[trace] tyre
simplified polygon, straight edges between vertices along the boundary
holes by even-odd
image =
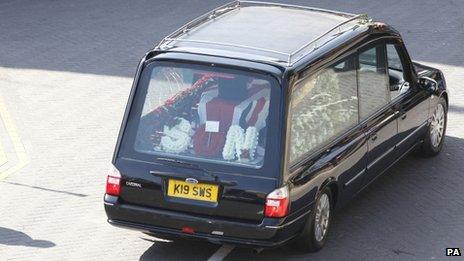
[[[295,244],[297,248],[306,252],[315,252],[321,249],[325,244],[330,227],[331,224],[333,211],[332,196],[331,190],[326,186],[321,192],[316,200],[313,210],[310,215],[303,230],[301,235],[297,238]]]
[[[423,144],[419,147],[418,154],[424,157],[431,157],[437,155],[441,150],[443,146],[446,131],[447,121],[447,107],[446,100],[441,96],[436,106],[433,110],[432,119],[426,134],[425,135]]]

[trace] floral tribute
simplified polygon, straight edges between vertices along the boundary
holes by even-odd
[[[155,148],[160,148],[168,152],[178,153],[186,150],[191,142],[191,136],[194,134],[190,122],[187,120],[192,116],[187,114],[195,104],[194,103],[198,100],[198,96],[207,88],[212,85],[214,81],[214,74],[207,74],[202,77],[193,84],[190,88],[186,89],[167,100],[163,105],[158,107],[150,113],[157,119],[154,128],[154,132],[152,136],[153,143]],[[180,115],[184,117],[176,117]]]
[[[241,161],[253,160],[255,156],[255,152],[257,147],[258,141],[258,137],[259,133],[255,127],[247,127],[246,133],[239,125],[232,125],[229,129],[226,138],[225,144],[222,153],[224,159],[229,161],[237,159]]]
[[[191,143],[191,137],[193,133],[193,130],[190,122],[182,118],[176,118],[178,123],[171,127],[165,125],[163,131],[163,135],[160,140],[160,145],[162,150],[172,153],[179,153],[187,150]]]
[[[260,130],[265,127],[268,110],[270,89],[256,84],[249,88],[245,97],[241,99],[229,99],[229,97],[218,97],[219,89],[215,86],[218,82],[216,77],[228,77],[228,75],[220,75],[216,73],[205,74],[190,87],[169,98],[160,106],[150,112],[151,125],[149,129],[155,150],[176,154],[183,153],[189,153],[210,158],[223,159],[228,161],[251,162],[260,154],[257,152]]]
[[[346,77],[356,77],[353,75],[344,75],[338,74],[332,69],[326,69],[316,76],[307,80],[298,85],[295,91],[292,95],[291,141],[292,147],[290,153],[290,159],[294,160],[323,143],[338,132],[351,123],[356,121],[357,117],[357,110],[356,93],[349,93],[351,88],[345,86],[345,80],[349,85],[352,78],[343,78]]]

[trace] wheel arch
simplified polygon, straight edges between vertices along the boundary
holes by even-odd
[[[445,91],[439,96],[442,97],[445,99],[446,103],[447,109],[449,108],[449,100],[448,93]]]
[[[332,203],[334,208],[337,204],[339,195],[339,186],[337,180],[333,177],[326,179],[321,185],[317,194],[316,197],[316,199],[319,195],[326,187],[330,189],[332,196]]]

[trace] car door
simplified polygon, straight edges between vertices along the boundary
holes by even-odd
[[[363,185],[367,185],[384,170],[394,162],[394,157],[395,145],[397,141],[397,114],[395,108],[390,102],[388,87],[388,79],[386,71],[385,48],[385,41],[378,41],[358,51],[358,68],[357,72],[358,78],[358,86],[359,108],[360,122],[364,123],[364,130],[368,138],[368,147],[367,168],[363,180]]]
[[[396,107],[398,118],[398,141],[396,150],[397,158],[408,152],[425,132],[429,113],[429,109],[430,95],[423,89],[419,87],[417,83],[414,70],[406,50],[400,41],[392,39],[386,42],[387,68],[387,72],[389,76],[389,86],[391,103]]]

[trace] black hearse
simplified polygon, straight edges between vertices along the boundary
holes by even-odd
[[[139,230],[155,236],[203,239],[218,243],[245,245],[258,248],[278,246],[293,240],[304,250],[313,251],[320,249],[326,240],[333,212],[405,155],[413,150],[424,156],[433,156],[440,151],[445,135],[448,101],[444,77],[441,71],[411,62],[399,33],[388,25],[372,21],[366,16],[298,6],[242,1],[228,4],[203,15],[171,34],[144,56],[139,65],[124,117],[107,182],[104,202],[109,224]]]

